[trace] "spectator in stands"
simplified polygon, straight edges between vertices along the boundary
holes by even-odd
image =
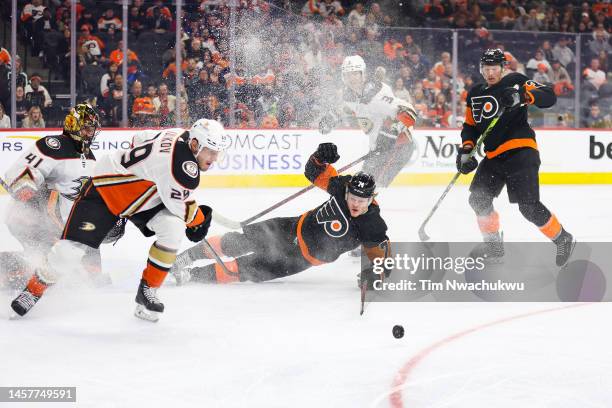
[[[109,65],[108,70],[102,77],[100,83],[100,95],[104,98],[108,97],[110,92],[110,86],[114,81],[115,77],[118,73],[119,64],[113,62]]]
[[[609,115],[602,115],[601,110],[598,104],[594,103],[590,107],[588,115],[584,118],[583,123],[583,127],[590,128],[608,128],[612,127],[612,121]]]
[[[420,54],[421,54],[421,48],[415,43],[412,35],[411,34],[407,34],[404,38],[403,47],[404,52],[408,54],[406,55],[408,56],[415,53]]]
[[[81,34],[78,39],[77,43],[78,47],[76,48],[81,49],[84,44],[90,41],[95,41],[97,44],[101,52],[104,52],[105,48],[104,42],[98,37],[92,34],[88,25],[85,25],[80,28]]]
[[[90,32],[95,32],[97,31],[98,23],[93,16],[93,12],[89,9],[85,9],[83,12],[82,16],[77,21],[77,27],[82,27],[86,26],[89,28]]]
[[[537,72],[538,66],[541,62],[542,63],[546,66],[547,70],[551,69],[550,63],[545,59],[543,50],[542,49],[538,49],[535,54],[535,56],[528,61],[526,65],[526,69],[528,73],[535,73],[536,70]]]
[[[150,30],[153,30],[158,33],[164,33],[169,30],[172,22],[172,15],[169,9],[163,5],[163,0],[155,0],[154,5],[148,8],[146,14],[145,27]]]
[[[535,8],[531,8],[528,15],[523,7],[519,7],[520,16],[519,16],[514,25],[513,30],[518,31],[538,31],[541,29],[542,23],[541,21],[537,19],[537,11]]]
[[[423,9],[423,13],[426,19],[426,20],[430,21],[435,20],[439,20],[445,17],[447,13],[443,5],[442,4],[441,0],[431,0],[426,2]]]
[[[510,7],[507,0],[502,0],[497,6],[494,10],[494,16],[496,21],[500,24],[502,29],[508,29],[512,28],[515,22],[516,18],[516,14],[513,8]]]
[[[255,119],[257,123],[261,123],[261,122],[266,115],[276,116],[279,109],[280,102],[277,96],[275,95],[273,86],[272,84],[268,84],[263,87],[260,98],[257,99],[255,110]]]
[[[552,61],[550,60],[554,59],[554,55],[552,51],[552,47],[550,41],[548,40],[544,40],[541,47],[544,57],[547,61]]]
[[[153,99],[153,105],[154,105],[156,114],[160,117],[160,126],[170,126],[173,124],[169,121],[170,117],[170,113],[174,114],[176,105],[176,96],[169,94],[168,85],[163,83],[159,87],[159,95]],[[202,115],[197,117],[203,117]]]
[[[427,74],[427,67],[423,63],[421,59],[421,53],[411,53],[408,62],[408,66],[412,72],[412,77],[416,80],[420,80],[425,78]]]
[[[442,93],[438,93],[435,98],[435,103],[429,107],[428,112],[428,116],[433,126],[438,127],[449,127],[449,119],[451,115],[450,107],[447,101],[446,96]]]
[[[598,58],[600,62],[600,67],[604,72],[608,72],[609,71],[608,66],[609,68],[608,60],[609,54],[604,51],[600,51]]]
[[[114,15],[114,10],[111,8],[107,8],[103,15],[98,19],[97,25],[99,32],[107,32],[110,27],[112,27],[117,30],[121,30],[122,26],[122,22],[120,18]]]
[[[45,123],[40,106],[31,106],[28,111],[27,115],[22,123],[22,128],[45,128]]]
[[[28,82],[28,76],[23,70],[21,59],[19,55],[16,55],[15,62],[15,68],[17,73],[16,80],[16,86],[20,86],[25,88]],[[9,71],[8,74],[7,79],[10,83],[12,71]]]
[[[5,114],[5,109],[1,102],[0,104],[0,128],[11,128],[11,124],[9,116]]]
[[[32,46],[32,55],[38,55],[42,44],[36,44],[34,36],[34,24],[43,17],[43,12],[46,8],[43,4],[43,0],[32,0],[31,3],[27,3],[23,9],[20,18],[22,26],[25,32],[26,37]]]
[[[40,84],[41,82],[41,78],[38,74],[34,73],[30,80],[30,84],[26,86],[25,91],[25,98],[28,102],[30,106],[38,106],[42,108],[48,107],[52,105],[52,100],[50,95],[46,88]]]
[[[147,95],[142,95],[142,85],[140,81],[136,80],[132,87],[132,100],[130,121],[134,127],[141,127],[158,126],[158,118],[156,114],[156,110],[152,98]]]
[[[205,49],[202,46],[202,41],[198,38],[192,38],[189,45],[186,50],[186,54],[187,58],[194,58],[198,62],[203,61],[204,57],[204,53]]]
[[[141,68],[139,59],[136,53],[129,48],[128,49],[128,70],[128,83],[132,83],[132,82],[140,77]],[[123,52],[123,41],[119,41],[117,49],[113,50],[110,54],[109,59],[111,63],[116,63],[120,69],[124,59]]]
[[[156,85],[154,84],[149,84],[147,87],[147,93],[146,95],[152,100],[158,96],[158,89]]]
[[[281,107],[281,111],[278,119],[279,127],[284,128],[296,128],[301,126],[297,117],[296,110],[291,102],[284,102]]]
[[[404,85],[404,81],[403,81],[402,77],[398,77],[395,81],[392,88],[393,92],[394,95],[399,98],[409,102],[411,101],[411,97],[409,92]]]
[[[436,76],[441,77],[444,75],[445,71],[445,66],[450,63],[451,63],[451,54],[445,51],[440,54],[440,60],[435,63],[432,69],[436,75]]]
[[[135,80],[132,85],[129,92],[128,97],[128,116],[132,121],[134,101],[138,98],[143,97],[143,86],[141,81]]]
[[[549,31],[556,32],[560,31],[559,15],[557,11],[554,7],[550,7],[545,11],[545,16],[542,22],[542,31]]]
[[[16,126],[23,121],[27,114],[29,108],[29,104],[25,98],[25,92],[23,87],[19,86],[15,90],[16,102],[16,119],[17,123]]]
[[[51,31],[57,31],[58,27],[55,19],[52,18],[51,12],[48,8],[44,8],[42,17],[38,19],[33,22],[33,31],[32,33],[35,47],[34,51],[40,58],[44,54],[45,34]]]
[[[569,38],[565,37],[562,37],[555,46],[552,51],[554,57],[565,67],[574,62],[575,57],[574,53],[568,46]]]
[[[600,69],[600,63],[599,58],[592,58],[589,66],[583,72],[583,78],[587,81],[585,85],[591,86],[591,90],[598,91],[606,82],[606,73]]]
[[[581,33],[585,33],[590,32],[593,30],[594,26],[593,21],[592,21],[588,12],[582,12],[580,22],[579,20],[577,32]]]
[[[144,16],[140,14],[139,7],[133,5],[130,9],[130,13],[128,19],[128,27],[130,31],[136,34],[140,34],[144,30],[145,26]]]
[[[336,17],[340,17],[344,15],[345,11],[341,4],[341,2],[337,0],[322,0],[324,1],[319,1],[318,6],[318,14],[325,18],[331,15],[335,15]]]
[[[448,20],[451,27],[461,29],[470,27],[469,23],[470,21],[470,11],[469,13],[467,2],[458,2],[453,13],[449,16]]]
[[[364,7],[362,3],[358,2],[351,11],[348,16],[348,21],[347,26],[353,29],[361,29],[365,27],[366,16]]]
[[[120,74],[116,74],[113,82],[109,86],[109,94],[103,101],[102,105],[110,123],[113,126],[118,126],[122,118],[122,111],[121,107],[123,95],[123,76]],[[131,108],[128,102],[128,110]]]
[[[602,27],[598,27],[592,34],[593,38],[588,44],[589,50],[591,54],[595,56],[599,56],[602,51],[607,54],[612,53],[612,47],[609,41],[610,34]]]
[[[549,76],[548,75],[548,67],[543,62],[539,62],[537,66],[537,69],[533,76],[533,80],[539,83],[546,84],[550,85],[552,82]]]
[[[391,37],[384,42],[383,50],[388,63],[394,63],[397,65],[398,58],[402,50],[403,46],[395,37]]]
[[[568,94],[575,88],[572,84],[570,75],[567,71],[561,64],[558,60],[554,59],[550,61],[551,63],[552,69],[550,73],[550,79],[553,84],[554,93],[558,96],[563,96]]]

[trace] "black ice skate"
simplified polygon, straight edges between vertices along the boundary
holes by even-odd
[[[484,258],[484,262],[488,264],[495,264],[503,262],[504,253],[503,233],[498,232],[485,235],[484,238],[484,242],[475,247],[470,253],[470,257],[475,258]]]
[[[553,240],[556,246],[556,266],[562,267],[566,265],[575,247],[576,243],[572,235],[563,229],[557,238]]]
[[[141,280],[135,300],[137,304],[135,311],[135,316],[144,320],[155,322],[159,321],[159,314],[164,312],[164,304],[160,302],[156,295],[157,288],[151,288],[143,278]]]
[[[32,309],[37,302],[41,298],[34,295],[26,288],[11,302],[11,307],[16,314],[20,316],[24,316],[31,309]]]

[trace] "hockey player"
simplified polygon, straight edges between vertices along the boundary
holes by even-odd
[[[205,237],[211,221],[212,208],[204,205],[198,206],[190,195],[199,186],[200,171],[206,171],[218,158],[219,153],[229,147],[230,141],[221,124],[213,120],[200,119],[188,130],[178,128],[161,131],[143,131],[134,136],[132,149],[104,156],[96,165],[93,178],[85,185],[84,191],[74,204],[59,242],[53,246],[47,258],[48,268],[37,269],[26,288],[12,303],[13,310],[21,316],[28,312],[40,298],[48,287],[56,282],[63,270],[79,263],[86,247],[98,248],[106,233],[123,217],[133,222],[145,236],[156,235],[156,240],[151,247],[136,296],[136,317],[156,322],[165,306],[157,299],[156,291],[162,284],[175,259],[184,233],[191,241],[198,242]]]
[[[331,164],[339,159],[336,146],[332,143],[322,143],[306,164],[305,175],[312,183],[331,194],[329,200],[314,209],[296,217],[275,218],[244,226],[243,233],[231,232],[219,237],[212,237],[209,241],[215,251],[221,256],[236,258],[230,262],[224,262],[225,268],[217,263],[188,270],[184,268],[196,260],[212,257],[200,243],[179,255],[174,273],[179,284],[188,280],[200,282],[225,283],[240,281],[250,281],[259,282],[293,275],[311,267],[335,261],[340,255],[361,245],[370,260],[388,256],[389,244],[386,234],[387,227],[381,216],[378,204],[374,201],[376,184],[372,176],[362,172],[349,176],[339,176]]]
[[[4,178],[12,198],[7,211],[6,224],[12,235],[22,244],[24,252],[0,252],[0,269],[10,286],[21,289],[33,271],[34,264],[41,262],[54,243],[58,240],[72,205],[92,171],[96,159],[90,149],[91,144],[100,130],[99,117],[91,105],[83,103],[75,106],[65,118],[62,135],[47,136],[40,139],[17,160],[8,170]],[[84,263],[96,282],[101,283],[108,280],[108,275],[100,275],[100,256],[98,250],[89,250]]]
[[[489,49],[481,56],[480,69],[486,83],[476,85],[468,92],[466,115],[461,134],[462,142],[456,161],[458,171],[467,174],[477,169],[470,187],[469,203],[477,215],[478,225],[483,235],[484,244],[475,250],[474,255],[498,258],[504,255],[503,238],[500,232],[499,214],[493,208],[493,200],[506,184],[510,203],[517,203],[523,216],[538,227],[540,231],[556,244],[556,264],[561,267],[567,263],[575,244],[572,235],[566,231],[554,215],[540,202],[539,187],[539,174],[540,159],[534,132],[528,122],[528,105],[546,108],[555,104],[556,98],[552,88],[538,83],[519,73],[510,73],[504,77],[505,57],[501,49]],[[478,138],[502,109],[506,109],[484,141],[485,158],[478,164],[476,158],[469,156]]]
[[[341,69],[342,80],[345,86],[343,93],[343,105],[340,112],[333,111],[323,116],[319,124],[319,129],[322,134],[326,134],[345,120],[350,125],[358,125],[368,136],[371,155],[364,161],[363,171],[373,175],[378,186],[387,187],[410,159],[414,151],[414,146],[411,133],[416,120],[416,112],[411,103],[394,96],[392,89],[379,78],[369,82],[366,77],[366,65],[362,57],[358,55],[346,56],[343,61]]]

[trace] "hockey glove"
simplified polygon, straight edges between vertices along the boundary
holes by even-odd
[[[335,163],[340,157],[337,152],[337,146],[333,143],[321,143],[318,147],[317,151],[313,155],[316,160],[321,163]]]
[[[208,206],[204,205],[200,205],[199,208],[204,216],[204,219],[201,223],[187,227],[185,233],[188,239],[193,242],[199,242],[203,240],[206,236],[208,232],[211,223],[212,217],[212,209]]]
[[[525,93],[520,91],[515,87],[508,87],[502,91],[502,94],[500,98],[501,104],[508,109],[512,109],[520,105],[525,103],[526,99]]]
[[[467,174],[475,170],[478,166],[478,162],[474,156],[470,156],[471,151],[472,153],[473,147],[466,146],[461,148],[458,153],[456,160],[456,165],[459,172],[463,174]]]
[[[337,125],[337,119],[332,114],[328,113],[327,113],[320,119],[319,124],[319,132],[322,134],[327,134],[331,132]]]

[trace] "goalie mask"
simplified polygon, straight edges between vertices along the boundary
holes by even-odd
[[[85,154],[89,153],[91,144],[100,131],[99,117],[94,108],[89,103],[81,103],[73,107],[65,118],[63,133],[72,138],[79,153]]]

